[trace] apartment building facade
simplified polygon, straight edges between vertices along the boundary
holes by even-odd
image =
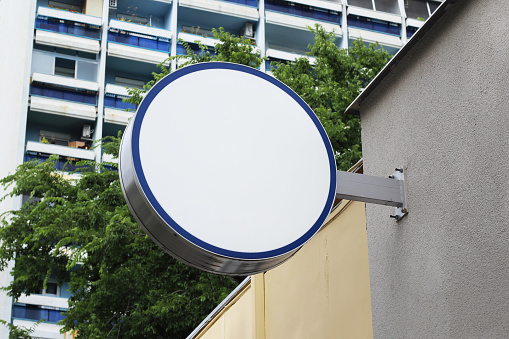
[[[9,46],[0,53],[0,98],[5,110],[1,118],[5,131],[0,135],[5,159],[0,164],[0,175],[4,177],[24,161],[39,159],[43,161],[51,154],[58,154],[63,159],[70,158],[100,161],[109,160],[99,149],[90,149],[99,139],[122,132],[133,113],[125,110],[136,108],[122,100],[129,96],[125,87],[140,87],[151,78],[151,73],[157,70],[157,65],[170,56],[187,54],[180,40],[189,43],[194,50],[199,50],[196,40],[212,48],[216,42],[212,35],[212,28],[222,27],[228,32],[250,38],[267,61],[259,68],[263,71],[270,71],[270,61],[290,61],[306,53],[308,44],[313,42],[313,35],[307,27],[318,23],[336,34],[338,47],[348,48],[352,41],[360,37],[367,43],[378,42],[393,55],[398,51],[442,2],[435,0],[292,0],[87,0],[5,0],[0,3],[0,28],[3,46]],[[56,323],[67,306],[67,288],[50,282],[47,289],[15,302],[4,294],[0,296],[0,318],[17,325],[29,326],[39,319],[45,319],[45,323],[39,325],[34,335],[43,338],[62,338],[70,334],[59,334]],[[13,198],[0,202],[0,212],[20,208],[23,198]],[[0,281],[5,287],[12,278],[6,270],[0,274]],[[7,329],[2,329],[2,336],[7,338]],[[174,62],[167,66],[175,69],[178,65]],[[63,171],[64,159],[59,165]],[[257,93],[246,93],[248,97]]]

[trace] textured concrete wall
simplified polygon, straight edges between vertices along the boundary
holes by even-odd
[[[374,338],[509,338],[509,51],[509,30],[507,24],[509,16],[509,0],[478,1],[462,0],[457,2],[366,100],[361,107],[361,118],[365,174],[383,176],[392,174],[396,166],[406,165],[409,216],[398,222],[389,218],[393,208],[367,204],[368,240]]]

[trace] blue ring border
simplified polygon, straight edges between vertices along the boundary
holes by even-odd
[[[132,155],[135,172],[142,190],[152,206],[163,220],[175,231],[187,240],[199,247],[216,254],[232,258],[254,260],[273,258],[297,249],[309,240],[321,227],[330,212],[335,198],[336,186],[336,165],[330,141],[320,121],[308,105],[290,88],[275,78],[251,67],[233,63],[223,62],[208,62],[190,65],[175,71],[166,76],[154,85],[144,98],[135,115],[132,134]],[[324,207],[318,219],[308,231],[294,242],[274,250],[259,252],[243,252],[233,251],[218,247],[205,242],[191,234],[175,222],[161,206],[151,191],[144,174],[140,159],[139,140],[142,121],[149,106],[159,92],[172,82],[188,74],[209,69],[228,69],[247,73],[263,79],[278,87],[293,98],[306,112],[317,128],[321,136],[329,158],[330,178],[329,194]]]

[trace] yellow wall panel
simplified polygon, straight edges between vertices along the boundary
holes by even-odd
[[[224,338],[224,315],[223,315],[216,319],[215,319],[214,323],[207,330],[202,332],[200,337],[199,335],[198,338],[203,339],[215,339]]]
[[[225,318],[225,322],[224,339],[253,339],[254,315],[253,290],[250,288],[229,310],[224,316]]]
[[[86,3],[85,14],[100,17],[102,17],[102,12],[103,0],[87,0]]]
[[[252,276],[249,285],[243,290],[220,312],[212,318],[211,324],[204,328],[197,338],[210,339],[309,339],[350,338],[369,339],[373,337],[371,311],[367,240],[364,203],[344,201],[328,217],[324,227],[287,262],[265,273]]]
[[[364,203],[354,202],[343,202],[344,205],[332,213],[326,226],[314,237],[289,261],[265,274],[265,323],[267,339],[288,338],[372,338],[371,311],[366,227],[364,207]]]

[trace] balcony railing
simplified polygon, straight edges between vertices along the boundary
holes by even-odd
[[[258,0],[222,0],[224,1],[239,4],[248,6],[257,8],[258,6]]]
[[[417,27],[407,26],[406,30],[407,34],[407,38],[410,39],[415,33],[418,29]]]
[[[272,11],[294,15],[312,19],[315,20],[323,21],[337,24],[341,24],[341,18],[340,13],[336,11],[292,2],[280,0],[267,0],[265,3],[265,8]]]
[[[100,39],[100,28],[102,19],[101,18],[79,13],[73,13],[57,9],[41,6],[37,9],[36,28],[60,33],[69,34],[77,36],[95,39]]]
[[[20,319],[27,319],[37,321],[42,319],[46,321],[46,322],[55,323],[65,318],[65,315],[61,312],[66,312],[61,310],[47,309],[42,306],[23,304],[14,304],[12,317]]]
[[[97,97],[95,93],[90,93],[86,91],[75,91],[62,88],[55,87],[49,86],[44,86],[40,84],[32,84],[30,88],[30,94],[33,95],[47,97],[51,98],[71,101],[80,103],[96,105]]]
[[[115,20],[111,20],[108,35],[108,41],[134,46],[164,52],[169,52],[171,32],[167,30],[126,22]]]
[[[26,145],[26,149],[27,155],[37,156],[38,159],[43,159],[47,158],[50,154],[55,154],[59,155],[63,157],[68,157],[72,159],[78,159],[95,160],[95,152],[92,150],[72,147],[54,144],[42,143],[43,142],[28,141]]]
[[[195,43],[188,43],[188,44],[190,48],[195,54],[200,55],[202,54],[202,51],[199,45]],[[187,51],[184,46],[180,43],[178,43],[177,46],[177,55],[181,55],[185,56],[187,55]],[[207,50],[211,55],[215,55],[214,48],[213,46],[207,46],[208,48]]]
[[[100,39],[101,32],[99,26],[94,26],[82,23],[67,21],[59,19],[53,18],[43,17],[41,16],[36,19],[36,28],[50,31],[60,33],[68,34],[83,37],[95,39]]]
[[[400,27],[398,24],[370,18],[349,15],[347,19],[348,21],[348,26],[369,30],[381,33],[395,35],[400,37]]]
[[[156,37],[152,36],[142,35],[138,33],[119,30],[120,29],[110,28],[108,35],[108,41],[120,43],[143,48],[166,52],[169,52],[169,39],[165,38]]]
[[[126,102],[123,101],[126,97],[114,94],[106,93],[105,95],[104,102],[104,106],[106,107],[125,110],[128,109],[132,110],[136,110],[137,106],[133,104]]]

